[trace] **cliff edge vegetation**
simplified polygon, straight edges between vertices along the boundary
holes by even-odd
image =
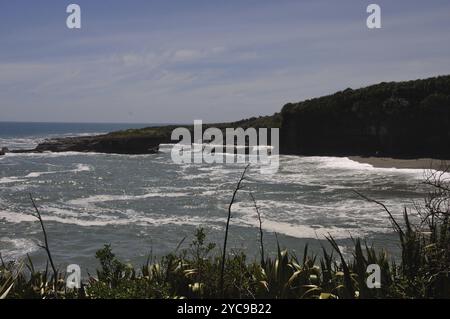
[[[382,83],[355,90],[349,88],[331,95],[295,103],[286,103],[281,112],[281,130],[280,134],[281,152],[285,154],[349,156],[354,155],[372,156],[450,158],[450,76],[441,76],[422,80]]]

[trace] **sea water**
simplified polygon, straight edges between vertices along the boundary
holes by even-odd
[[[19,259],[29,254],[38,266],[45,266],[45,252],[37,246],[43,238],[29,198],[32,194],[42,214],[48,233],[50,248],[59,267],[74,263],[93,273],[96,266],[95,251],[110,243],[117,256],[138,266],[144,263],[148,255],[160,256],[174,251],[181,242],[181,249],[188,249],[197,228],[205,228],[209,241],[217,243],[219,248],[223,241],[228,206],[235,186],[244,168],[244,164],[175,164],[170,157],[171,145],[162,145],[160,154],[144,155],[122,155],[77,153],[9,154],[0,157],[0,251],[4,259]],[[326,243],[324,235],[332,235],[346,254],[353,238],[360,237],[377,247],[387,249],[393,258],[399,251],[399,243],[386,213],[382,208],[359,197],[354,190],[385,203],[395,216],[401,220],[403,207],[412,208],[415,203],[421,203],[424,192],[421,182],[424,171],[413,169],[375,168],[370,165],[357,163],[347,158],[280,156],[280,169],[275,175],[263,175],[257,167],[251,167],[233,206],[229,240],[230,251],[245,251],[251,259],[259,258],[259,235],[257,215],[249,193],[254,195],[262,217],[262,225],[267,254],[275,251],[277,243],[301,254],[306,243],[316,252]],[[0,147],[19,148],[30,148],[47,138],[98,134],[119,129],[143,127],[143,124],[102,124],[0,123]]]

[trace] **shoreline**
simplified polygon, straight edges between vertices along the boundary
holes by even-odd
[[[350,156],[349,159],[357,162],[363,164],[368,164],[374,167],[379,168],[385,168],[408,169],[422,169],[426,170],[429,169],[440,170],[444,169],[450,165],[450,160],[445,160],[428,158],[408,159],[400,159],[385,157],[370,157],[354,156]]]

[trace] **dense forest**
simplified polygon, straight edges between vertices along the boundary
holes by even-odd
[[[450,158],[450,75],[421,80],[383,83],[356,90],[349,89],[327,96],[285,105],[281,113],[281,153],[311,155],[359,155],[405,157],[423,157]]]

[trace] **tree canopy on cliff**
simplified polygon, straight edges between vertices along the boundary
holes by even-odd
[[[282,151],[286,153],[322,155],[326,154],[357,155],[418,156],[444,158],[450,157],[450,76],[442,76],[422,80],[382,83],[355,90],[349,88],[334,94],[297,103],[289,103],[284,106],[281,113],[282,120],[281,125]]]

